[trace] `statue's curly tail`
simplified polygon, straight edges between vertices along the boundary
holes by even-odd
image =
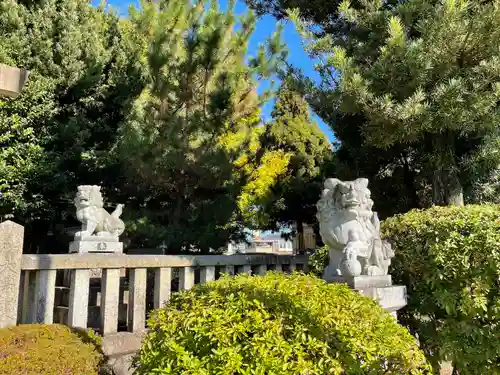
[[[118,219],[121,215],[123,210],[123,204],[118,204],[116,208],[111,214],[111,216]]]

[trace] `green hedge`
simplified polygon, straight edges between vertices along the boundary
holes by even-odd
[[[0,329],[0,374],[17,375],[97,375],[103,358],[97,348],[94,338],[85,333],[74,333],[68,327],[61,325],[53,325],[33,324],[31,325],[21,325],[9,328]]]
[[[437,207],[421,211],[414,211],[388,219],[382,223],[382,234],[394,245],[396,254],[391,267],[394,281],[408,286],[409,304],[399,315],[401,320],[419,339],[424,350],[433,363],[443,360],[451,360],[461,374],[500,374],[500,205],[471,205],[463,207]]]
[[[158,374],[209,375],[213,374],[268,375],[400,374],[422,374],[428,367],[424,355],[418,348],[413,337],[374,301],[351,290],[347,286],[328,284],[317,278],[300,274],[286,275],[272,272],[262,276],[239,275],[233,278],[225,276],[217,281],[197,285],[189,291],[176,294],[166,306],[154,312],[148,321],[150,331],[135,361],[136,374]]]

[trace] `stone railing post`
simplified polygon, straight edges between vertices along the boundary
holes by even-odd
[[[24,234],[24,227],[11,221],[6,221],[0,224],[0,328],[17,325],[18,302],[20,285],[21,263]]]
[[[18,96],[25,85],[27,81],[28,77],[28,71],[14,67],[8,66],[0,63],[0,96],[10,97],[14,98]]]

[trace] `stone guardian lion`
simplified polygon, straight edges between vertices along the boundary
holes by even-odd
[[[118,204],[115,210],[110,215],[103,207],[103,199],[100,186],[92,185],[80,185],[73,201],[77,210],[76,214],[77,218],[82,224],[82,230],[75,233],[75,238],[83,239],[95,235],[99,237],[112,237],[117,240],[120,235],[124,232],[125,227],[124,223],[120,218],[123,208],[123,204]]]
[[[341,181],[334,178],[325,180],[323,191],[317,205],[317,218],[319,222],[320,234],[324,243],[328,246],[330,259],[329,264],[325,270],[324,278],[328,280],[338,276],[342,276],[342,269],[341,264],[346,258],[346,249],[349,249],[350,255],[355,249],[357,258],[361,264],[361,275],[375,276],[380,275],[387,275],[390,261],[394,254],[389,243],[380,239],[380,227],[377,213],[372,211],[373,202],[370,197],[370,191],[368,187],[368,180],[364,178],[359,178],[353,181]],[[355,243],[349,244],[352,238],[356,239]]]

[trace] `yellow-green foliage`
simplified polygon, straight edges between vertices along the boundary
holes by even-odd
[[[158,374],[209,375],[213,374],[270,375],[401,374],[421,374],[427,366],[425,358],[415,343],[415,339],[372,299],[360,295],[346,286],[328,284],[318,278],[298,274],[288,275],[272,272],[262,276],[239,275],[233,278],[226,276],[216,281],[197,285],[191,290],[174,295],[169,304],[153,313],[148,322],[151,329],[135,361],[138,367],[137,374]]]
[[[392,266],[392,274],[395,281],[408,287],[409,305],[400,315],[406,325],[417,334],[425,352],[434,363],[446,359],[451,360],[462,374],[500,374],[500,205],[489,204],[460,207],[436,207],[426,210],[416,210],[386,220],[382,226],[383,235],[393,243],[396,253]]]
[[[238,173],[244,172],[247,182],[242,188],[237,200],[239,210],[245,218],[250,218],[253,213],[253,208],[259,201],[267,196],[271,188],[276,182],[279,176],[283,175],[286,171],[290,160],[291,154],[281,150],[265,150],[260,158],[255,157],[261,146],[260,138],[265,128],[259,125],[261,124],[259,111],[255,111],[252,115],[240,120],[236,130],[228,130],[219,140],[220,144],[230,153],[240,149],[241,155],[235,160],[234,164],[237,169]]]
[[[97,375],[102,358],[94,343],[93,335],[76,334],[67,327],[62,325],[50,325],[34,324],[32,325],[22,325],[9,328],[0,329],[0,374],[11,375]]]

